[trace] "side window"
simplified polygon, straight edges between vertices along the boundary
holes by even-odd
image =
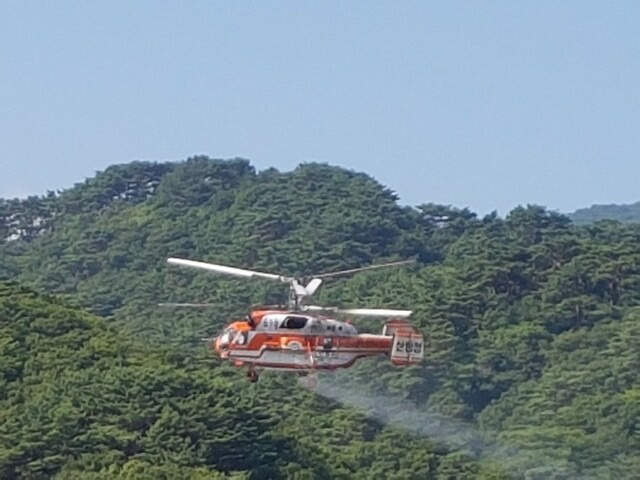
[[[307,318],[305,317],[291,316],[286,317],[281,326],[282,328],[295,329],[300,329],[305,326],[307,322]]]

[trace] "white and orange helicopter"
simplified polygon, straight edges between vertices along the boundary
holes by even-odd
[[[288,304],[284,306],[264,306],[252,307],[244,319],[230,322],[217,337],[211,339],[212,348],[222,359],[227,360],[239,367],[248,366],[247,374],[249,381],[255,382],[259,379],[258,370],[293,371],[307,378],[308,386],[314,388],[317,382],[317,371],[351,367],[358,359],[371,356],[386,355],[394,365],[404,366],[419,363],[424,358],[424,340],[422,335],[405,320],[412,312],[407,310],[360,308],[344,309],[306,304],[306,300],[316,292],[324,278],[354,273],[367,270],[412,263],[413,260],[382,264],[313,276],[308,282],[298,278],[173,257],[167,260],[169,264],[246,278],[261,278],[289,284]],[[381,334],[371,334],[359,333],[351,323],[334,318],[342,315],[386,317],[390,319],[383,326]],[[200,303],[161,303],[160,306],[179,307],[204,307],[215,305]]]

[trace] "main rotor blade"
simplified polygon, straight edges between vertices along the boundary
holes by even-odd
[[[327,307],[315,305],[304,305],[303,304],[302,309],[306,311],[318,311],[337,312],[339,308],[335,307]]]
[[[285,282],[290,282],[289,278],[274,274],[260,272],[215,264],[191,260],[171,257],[167,261],[168,263],[192,268],[196,268],[215,272],[219,273],[248,278],[256,277]]]
[[[407,317],[411,315],[412,311],[410,310],[379,309],[378,309],[338,309],[337,312],[355,315],[371,316],[392,317]]]
[[[312,275],[313,278],[324,278],[329,277],[349,274],[363,271],[390,267],[403,265],[411,263],[415,263],[415,260],[407,260],[369,266],[334,272],[332,272],[316,275]]]
[[[163,307],[214,307],[219,306],[219,305],[207,303],[159,303],[158,306]]]
[[[412,311],[410,310],[386,309],[367,309],[363,308],[345,309],[334,307],[327,307],[315,305],[307,305],[302,309],[309,311],[322,311],[347,314],[359,316],[368,316],[391,317],[393,316],[398,317],[407,317],[411,315]]]

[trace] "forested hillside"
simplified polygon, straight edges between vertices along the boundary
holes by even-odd
[[[623,222],[640,222],[640,201],[632,204],[626,204],[592,205],[591,207],[579,209],[568,215],[576,224],[582,224],[591,223],[602,220],[615,220]]]
[[[2,351],[5,388],[2,411],[0,473],[23,475],[57,473],[62,477],[141,478],[143,469],[150,478],[218,478],[212,473],[244,475],[254,469],[253,478],[632,478],[640,469],[640,225],[609,222],[577,227],[567,217],[533,206],[515,208],[505,219],[437,205],[400,207],[394,194],[366,175],[324,165],[302,165],[291,172],[255,171],[246,160],[218,161],[199,156],[180,163],[117,165],[66,191],[28,199],[0,202],[0,276],[24,286],[4,285],[0,313],[7,345]],[[215,333],[231,316],[244,314],[249,304],[272,300],[283,292],[277,285],[239,281],[167,267],[166,256],[180,256],[287,274],[310,274],[360,266],[383,260],[417,259],[416,267],[363,273],[327,282],[317,302],[354,306],[413,308],[413,321],[425,334],[429,346],[423,365],[401,370],[382,359],[362,362],[324,382],[317,393],[306,392],[289,375],[265,374],[256,385],[247,385],[242,372],[220,365],[203,347],[199,338]],[[158,301],[205,301],[220,304],[219,310],[161,310]],[[379,331],[380,324],[370,320],[358,323],[363,331]],[[97,402],[97,391],[111,392],[113,401]],[[43,298],[25,291],[24,287],[57,296]]]
[[[468,472],[467,477],[490,470],[445,452],[431,443],[385,427],[356,412],[319,398],[278,376],[267,378],[258,389],[229,368],[220,366],[207,352],[189,353],[159,347],[148,348],[120,334],[103,320],[82,312],[55,298],[43,297],[14,284],[0,283],[0,326],[2,330],[0,418],[0,478],[120,479],[325,478],[444,478],[452,472]]]

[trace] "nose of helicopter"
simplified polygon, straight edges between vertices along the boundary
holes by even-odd
[[[214,338],[213,343],[212,341],[214,350],[218,355],[220,357],[225,359],[228,355],[228,350],[227,352],[229,342],[228,333],[224,333]]]

